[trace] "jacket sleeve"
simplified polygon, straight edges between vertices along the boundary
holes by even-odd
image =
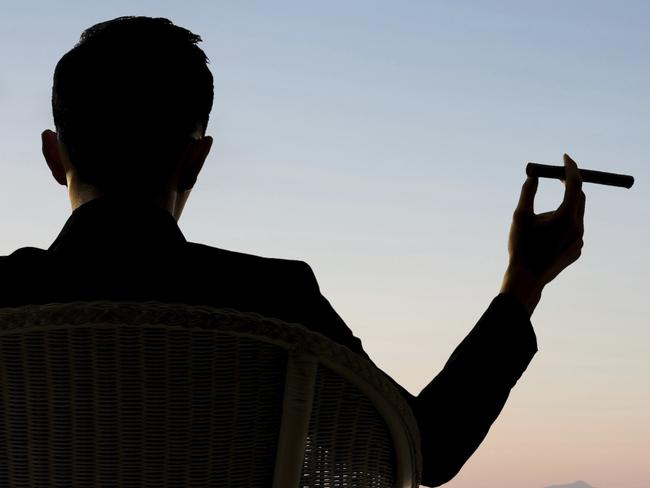
[[[479,446],[503,408],[511,390],[523,373],[537,351],[537,341],[531,322],[523,305],[512,294],[499,294],[493,300],[470,332],[454,351],[440,373],[415,397],[387,375],[412,407],[420,432],[423,464],[422,485],[432,487],[444,484],[454,477]],[[306,264],[311,283],[310,288],[315,295],[313,312],[319,328],[327,335],[325,329],[329,324],[339,331],[334,339],[369,360],[358,338],[354,337],[343,321],[320,292],[316,279],[310,267]]]

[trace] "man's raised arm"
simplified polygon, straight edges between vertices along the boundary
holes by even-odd
[[[525,370],[538,348],[530,318],[541,297],[542,289],[564,269],[579,258],[583,244],[585,197],[576,163],[565,153],[564,160],[567,176],[563,201],[557,210],[537,215],[533,211],[538,179],[528,177],[523,186],[519,202],[513,216],[508,245],[510,259],[499,294],[493,301],[473,329],[456,349],[441,372],[421,392],[411,403],[421,431],[423,459],[423,485],[437,486],[451,480],[480,444],[505,404],[510,391]]]
[[[585,198],[581,187],[582,183],[575,162],[565,154],[564,161],[567,176],[563,201],[557,210],[537,215],[532,210],[538,179],[529,177],[524,184],[511,226],[508,245],[510,258],[499,295],[494,298],[473,329],[454,351],[443,370],[415,397],[389,377],[412,407],[420,432],[423,463],[422,484],[429,487],[439,486],[454,477],[481,443],[505,404],[511,390],[526,368],[538,348],[530,318],[541,297],[543,287],[581,255]],[[369,359],[356,338],[324,297],[318,293],[319,297],[310,314],[322,329],[330,328],[345,332],[338,341]],[[320,291],[310,268],[316,291]]]

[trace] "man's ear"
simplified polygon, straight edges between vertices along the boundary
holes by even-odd
[[[180,193],[192,189],[207,157],[211,148],[213,140],[211,136],[205,136],[200,138],[191,140],[183,156],[180,167],[177,191]]]
[[[67,187],[67,180],[65,167],[62,163],[61,155],[59,149],[59,141],[56,133],[49,129],[42,132],[41,136],[42,142],[42,153],[53,176],[58,183]]]

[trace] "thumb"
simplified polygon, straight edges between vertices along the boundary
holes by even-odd
[[[538,178],[528,176],[522,187],[519,201],[515,212],[515,216],[520,217],[530,216],[534,214],[534,200],[538,185]]]

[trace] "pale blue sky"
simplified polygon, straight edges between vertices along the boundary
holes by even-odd
[[[49,247],[70,213],[65,190],[53,181],[40,154],[40,131],[52,127],[50,96],[53,67],[89,25],[122,15],[164,16],[202,36],[215,80],[215,99],[209,131],[216,141],[179,224],[189,240],[249,253],[307,261],[314,269],[322,291],[378,364],[415,395],[431,380],[498,291],[507,260],[507,233],[528,160],[560,164],[563,151],[570,153],[580,166],[635,175],[632,190],[588,185],[583,257],[548,286],[532,319],[540,349],[482,446],[450,488],[531,488],[583,479],[600,488],[647,488],[650,482],[646,464],[650,454],[650,334],[646,312],[650,263],[646,250],[650,241],[649,195],[650,70],[646,52],[650,43],[650,5],[645,2],[509,2],[359,1],[299,2],[279,1],[115,2],[22,2],[3,7],[0,17],[0,136],[5,187],[0,200],[3,229],[0,252],[7,255],[20,246]],[[559,182],[543,180],[539,188],[536,211],[550,210],[558,205],[564,188]]]

